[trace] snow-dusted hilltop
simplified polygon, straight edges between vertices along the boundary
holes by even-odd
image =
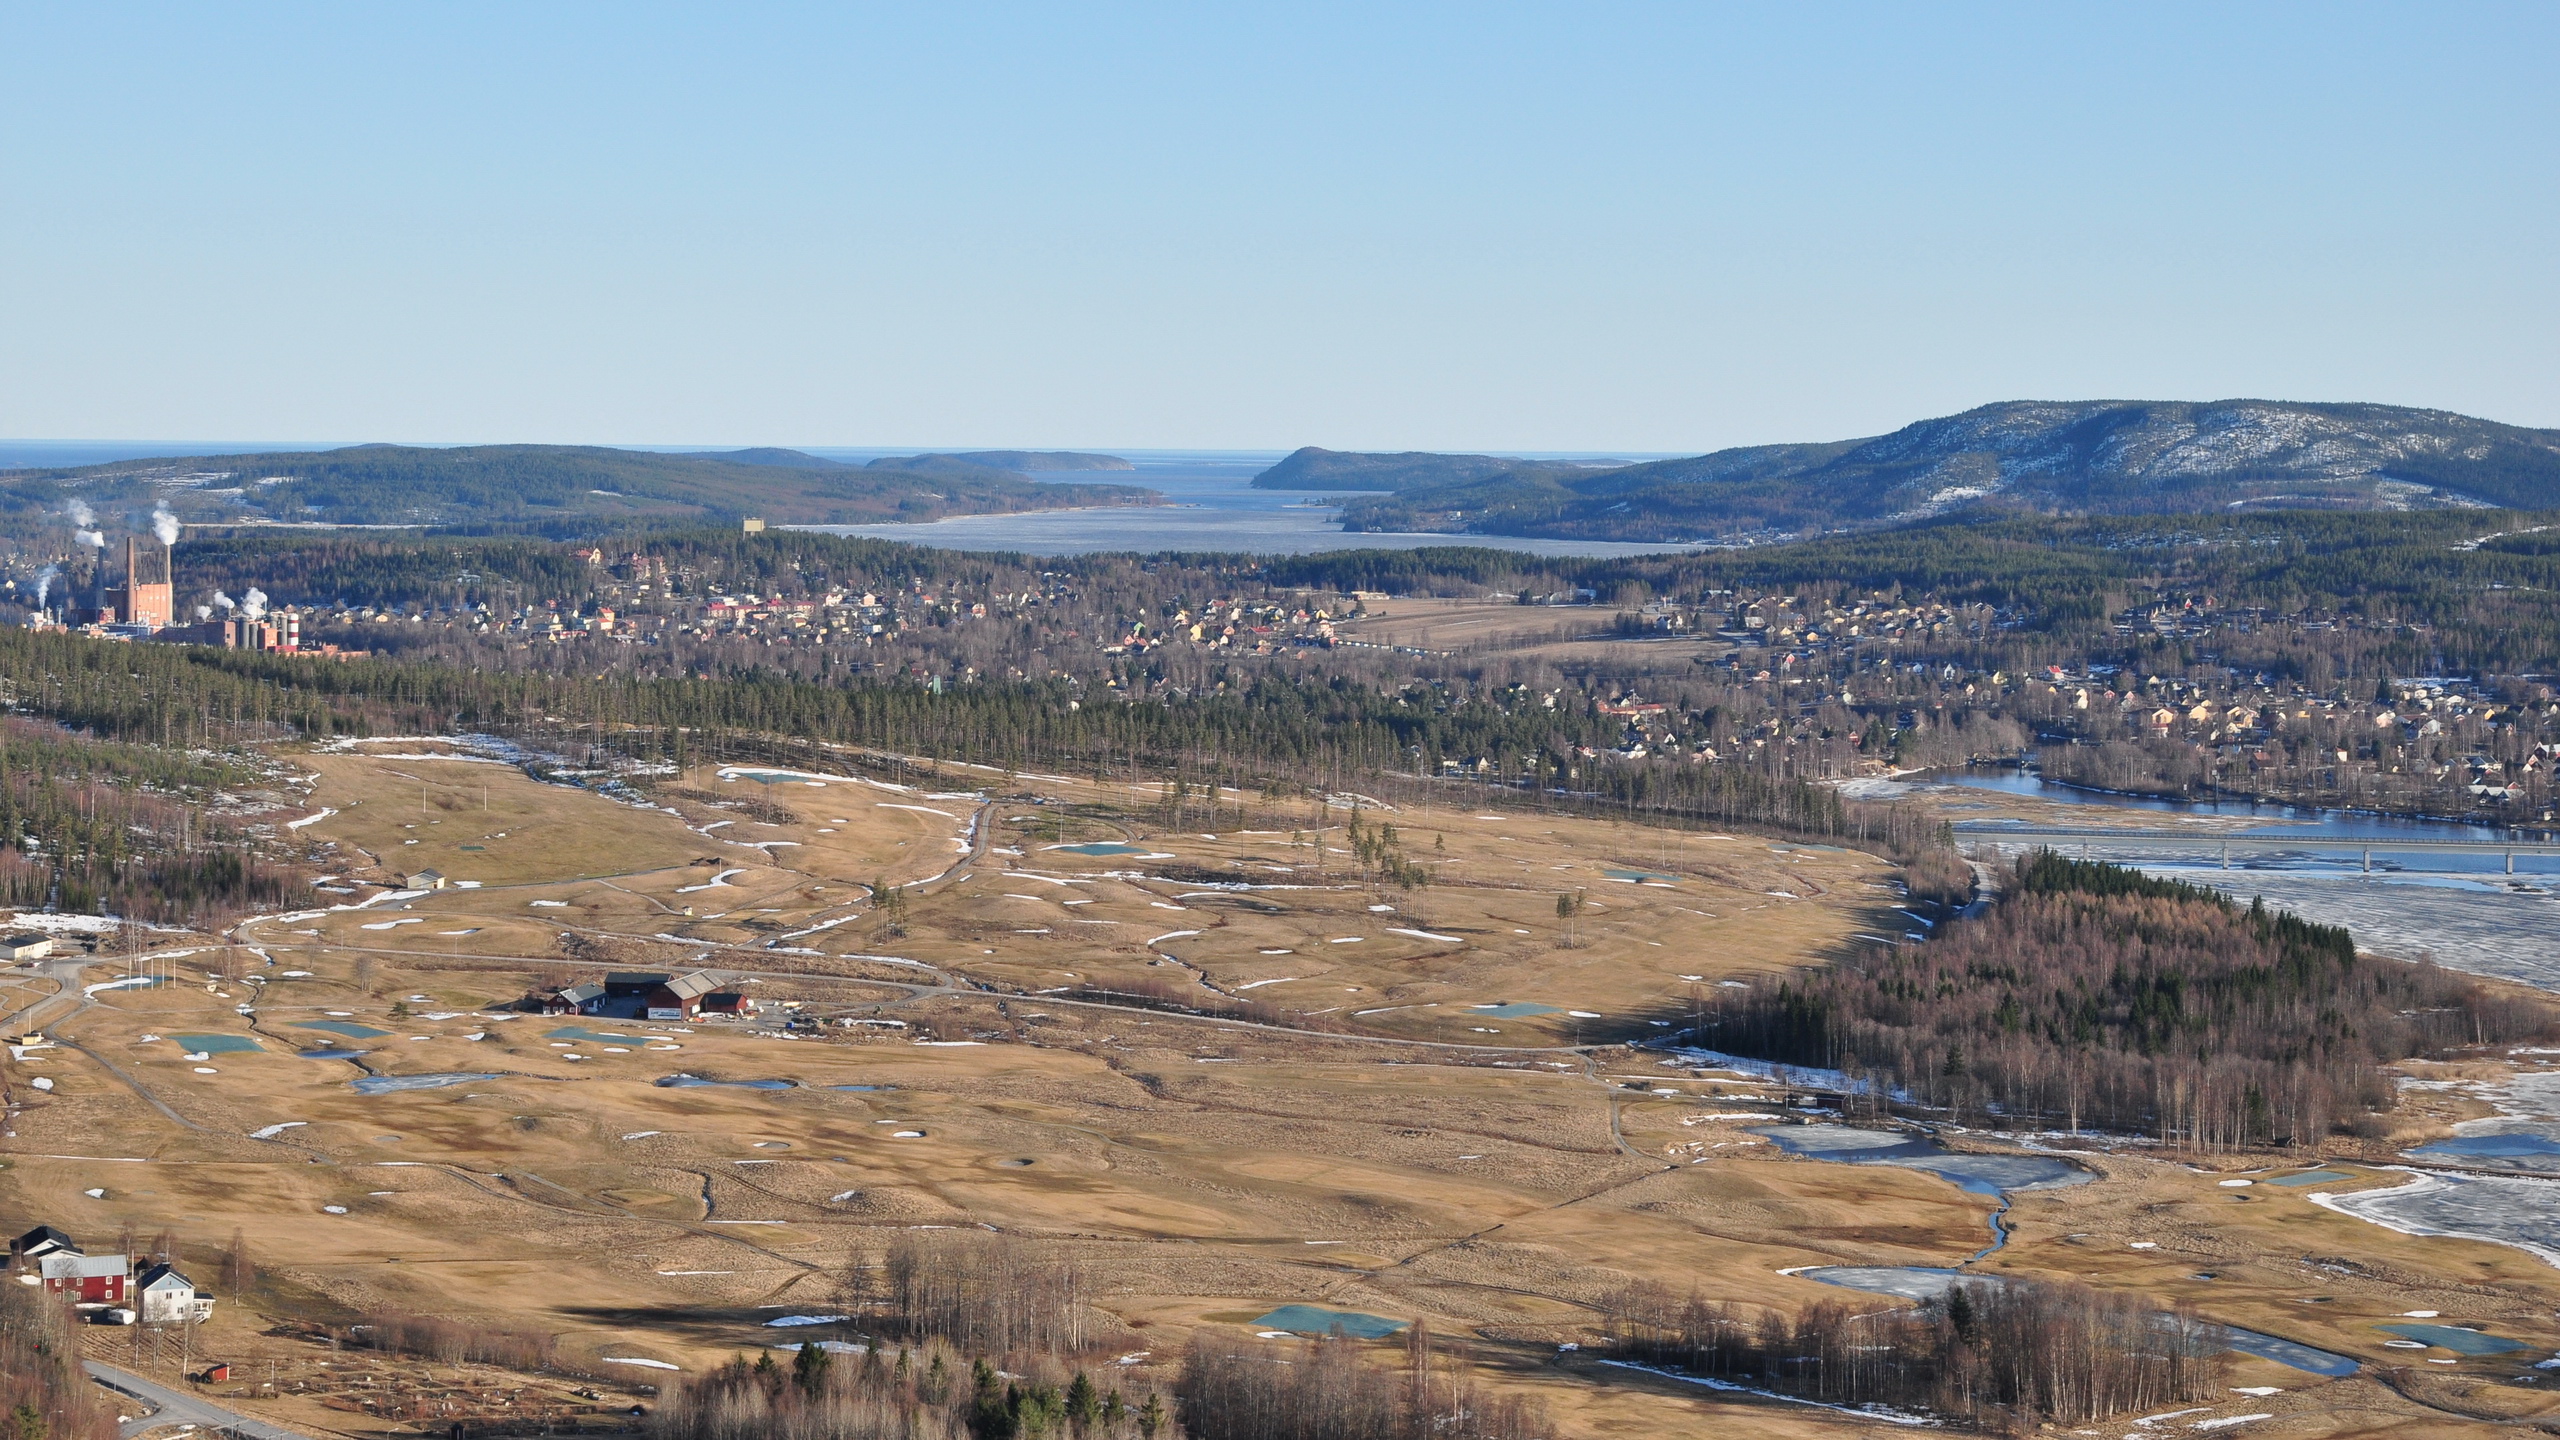
[[[2399,509],[2426,506],[2560,506],[2560,431],[2526,429],[2444,412],[2377,405],[2232,400],[2211,402],[2003,402],[1863,440],[1757,447],[1602,471],[1523,462],[1487,474],[1484,457],[1456,457],[1441,477],[1409,455],[1396,457],[1397,494],[1356,502],[1346,519],[1360,528],[1666,539],[1896,523],[1978,506],[2058,513],[2200,512],[2255,508]]]

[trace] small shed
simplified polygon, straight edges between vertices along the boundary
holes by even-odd
[[[737,991],[722,990],[709,993],[703,996],[700,1003],[700,1012],[706,1015],[723,1015],[747,1018],[759,1014],[759,1007],[755,1000]]]
[[[446,887],[448,881],[440,872],[430,869],[405,874],[402,878],[404,888],[414,890],[440,890]]]

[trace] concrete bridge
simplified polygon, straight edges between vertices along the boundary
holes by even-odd
[[[2560,857],[2560,840],[2520,834],[2511,839],[2475,839],[2444,837],[2335,837],[2261,830],[2212,831],[2012,825],[1978,821],[1957,823],[1952,829],[1959,842],[1988,840],[2046,846],[2056,849],[2107,847],[2219,855],[2226,869],[2233,854],[2285,852],[2361,855],[2363,870],[2371,871],[2373,855],[2444,853],[2504,856],[2506,873],[2513,874],[2516,856]]]

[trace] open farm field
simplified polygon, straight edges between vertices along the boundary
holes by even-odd
[[[1622,1293],[1642,1283],[1741,1307],[1874,1299],[1795,1273],[1811,1267],[1954,1267],[1992,1243],[1996,1199],[1899,1166],[1835,1164],[1788,1153],[1763,1134],[1806,1109],[1798,1083],[1635,1047],[1710,996],[1919,930],[1886,865],[1855,851],[1461,806],[1385,808],[1338,797],[1287,801],[985,771],[707,765],[610,795],[407,741],[314,754],[313,841],[337,846],[336,905],[263,918],[163,968],[171,984],[101,992],[14,1066],[0,1207],[93,1237],[174,1230],[192,1267],[217,1274],[236,1234],[257,1273],[189,1343],[257,1377],[235,1400],[316,1433],[396,1434],[504,1408],[600,1427],[663,1377],[839,1329],[825,1318],[859,1313],[892,1246],[994,1235],[1016,1257],[1071,1261],[1091,1278],[1102,1345],[1134,1382],[1168,1380],[1190,1334],[1276,1335],[1284,1305],[1427,1325],[1473,1355],[1494,1388],[1542,1397],[1565,1435],[1854,1435],[1895,1429],[1873,1418],[1731,1393],[1604,1363],[1599,1350]],[[2560,1345],[2560,1271],[2513,1247],[2397,1234],[2315,1202],[2403,1177],[2349,1162],[2312,1187],[2147,1157],[2136,1146],[2078,1156],[2087,1183],[2014,1195],[2007,1240],[1974,1273],[2068,1279],[2190,1302],[2206,1317],[2362,1362],[2346,1379],[2243,1357],[2227,1382],[2266,1434],[2461,1435],[2547,1413],[2529,1364]],[[762,1014],[671,1022],[518,1012],[519,998],[614,969],[717,970]],[[556,1358],[546,1374],[348,1354],[268,1315],[346,1326],[409,1312],[540,1338]],[[2421,1308],[2532,1348],[2491,1356],[2396,1350],[2378,1326]],[[93,1340],[93,1353],[150,1373],[178,1362],[139,1334]],[[400,887],[429,868],[448,888]]]
[[[1338,640],[1449,655],[1499,654],[1573,669],[1604,665],[1612,674],[1678,673],[1694,663],[1719,659],[1733,647],[1711,635],[1684,634],[1659,638],[1622,638],[1614,628],[1617,610],[1604,606],[1562,607],[1518,604],[1507,600],[1399,596],[1367,598],[1362,617],[1336,626]]]
[[[1509,600],[1412,596],[1368,596],[1360,619],[1336,624],[1339,636],[1374,644],[1453,652],[1469,648],[1495,650],[1574,639],[1609,630],[1614,612],[1602,608],[1522,605]]]

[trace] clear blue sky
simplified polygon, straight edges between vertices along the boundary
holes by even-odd
[[[1870,433],[1999,398],[2265,398],[2386,400],[2560,427],[2560,5],[2083,6],[1235,6],[11,5],[0,25],[0,434],[12,437],[1679,450]]]

